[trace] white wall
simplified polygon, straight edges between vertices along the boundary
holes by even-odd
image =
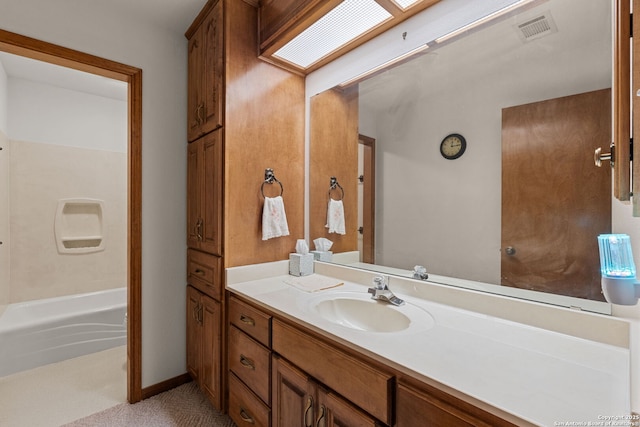
[[[185,302],[186,238],[185,233],[186,213],[185,205],[186,173],[186,40],[182,33],[172,32],[154,24],[110,11],[110,2],[80,2],[72,0],[49,1],[43,0],[0,0],[0,28],[137,67],[143,69],[142,193],[142,386],[146,387],[184,373],[186,369],[185,344]]]
[[[127,153],[127,105],[126,101],[63,88],[10,76],[8,88],[8,135],[11,140],[33,142],[122,153]],[[126,98],[126,85],[123,89]]]

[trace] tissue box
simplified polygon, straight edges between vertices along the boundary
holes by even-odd
[[[314,269],[313,266],[314,259],[314,255],[310,253],[304,254],[291,253],[289,259],[289,274],[295,276],[304,276],[313,274]]]
[[[320,261],[331,262],[332,258],[332,251],[310,251],[310,253],[314,255],[314,259]]]

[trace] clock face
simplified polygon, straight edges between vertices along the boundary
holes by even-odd
[[[443,157],[447,159],[451,160],[459,158],[463,154],[466,149],[466,140],[462,135],[458,134],[450,134],[444,138],[440,145],[440,151]]]

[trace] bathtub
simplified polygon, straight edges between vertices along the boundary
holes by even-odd
[[[32,301],[8,305],[0,317],[0,377],[21,371],[126,344],[126,315],[127,293],[126,287],[111,290]]]

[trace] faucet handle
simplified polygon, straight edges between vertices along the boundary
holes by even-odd
[[[383,276],[377,276],[373,278],[374,286],[377,289],[381,290],[386,288],[388,283],[385,277]]]

